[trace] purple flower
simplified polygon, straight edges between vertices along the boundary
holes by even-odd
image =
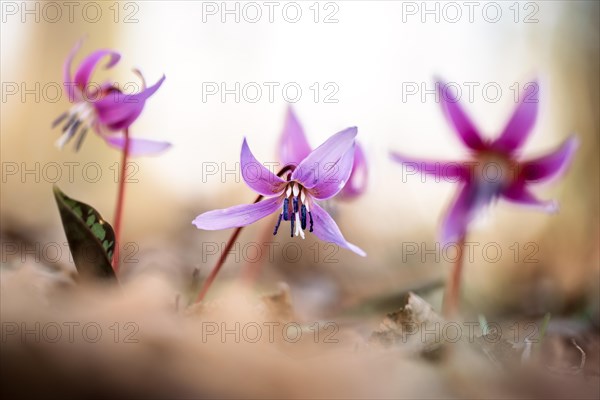
[[[70,73],[73,60],[81,45],[81,40],[72,49],[65,62],[63,74],[64,85],[69,101],[73,104],[70,110],[59,116],[53,123],[53,128],[64,122],[62,129],[63,133],[57,142],[57,146],[61,148],[79,133],[79,137],[74,147],[79,150],[87,131],[91,128],[111,146],[123,150],[125,146],[125,138],[123,134],[138,117],[142,111],[146,100],[156,92],[164,81],[165,76],[152,86],[147,88],[143,77],[139,71],[135,70],[142,80],[142,90],[135,94],[125,94],[114,84],[107,82],[100,84],[93,84],[90,80],[92,73],[102,59],[110,57],[104,68],[109,69],[116,65],[120,59],[120,54],[114,51],[105,49],[95,51],[87,56],[79,65],[74,76]],[[170,147],[170,143],[139,139],[129,138],[129,155],[136,155],[156,154]]]
[[[290,222],[290,235],[305,237],[304,231],[307,229],[323,241],[330,242],[349,249],[362,256],[366,255],[363,250],[346,241],[337,225],[331,217],[316,201],[330,199],[338,194],[347,181],[352,170],[354,155],[354,140],[358,129],[352,127],[335,134],[316,149],[306,154],[296,167],[291,167],[285,179],[280,178],[257,161],[244,139],[241,152],[241,165],[242,175],[247,185],[266,199],[250,205],[240,205],[225,209],[210,211],[200,215],[192,222],[198,229],[215,230],[246,226],[279,211],[279,217],[274,230],[274,236],[278,231],[282,220]]]
[[[312,150],[303,129],[294,112],[291,106],[287,110],[286,118],[279,146],[279,157],[284,165],[298,165]],[[354,160],[351,173],[347,183],[337,195],[337,199],[348,200],[353,199],[363,194],[366,189],[368,177],[367,161],[362,148],[359,143],[355,143]]]
[[[444,113],[471,154],[471,160],[467,162],[428,161],[415,159],[396,153],[390,154],[394,160],[412,167],[417,171],[454,182],[460,182],[460,189],[443,222],[441,236],[444,243],[462,238],[466,233],[468,226],[479,210],[500,197],[510,202],[539,209],[546,212],[556,212],[558,207],[556,202],[539,200],[531,193],[529,186],[534,183],[547,181],[559,175],[569,164],[578,144],[577,138],[572,136],[553,152],[547,155],[527,160],[520,160],[519,150],[534,126],[538,110],[538,92],[539,86],[537,82],[526,85],[519,102],[510,120],[498,138],[494,140],[484,139],[459,105],[457,98],[448,91],[441,90],[447,86],[438,81],[437,85]]]

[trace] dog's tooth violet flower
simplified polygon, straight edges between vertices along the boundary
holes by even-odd
[[[95,51],[88,55],[79,65],[73,77],[71,70],[73,60],[81,45],[81,40],[73,48],[65,61],[63,75],[64,86],[69,100],[73,105],[69,110],[58,117],[52,124],[53,128],[62,125],[62,134],[57,142],[57,146],[62,148],[73,138],[79,135],[74,148],[79,149],[87,133],[91,129],[104,139],[110,146],[124,150],[126,139],[122,132],[128,129],[141,113],[145,105],[145,101],[157,91],[165,79],[165,75],[156,83],[147,89],[144,80],[139,71],[135,71],[140,77],[142,81],[142,90],[134,94],[125,94],[114,84],[107,82],[100,84],[94,84],[90,79],[93,72],[102,59],[109,57],[108,61],[105,65],[105,69],[110,69],[120,61],[120,54],[114,51],[105,49]],[[143,139],[128,138],[128,154],[133,155],[144,155],[158,153],[170,147],[170,143]]]
[[[432,175],[439,179],[445,179],[460,183],[461,187],[443,222],[441,236],[444,243],[464,238],[469,223],[481,208],[500,198],[517,204],[534,207],[546,212],[554,212],[558,209],[556,201],[543,201],[536,198],[529,189],[530,184],[546,181],[556,176],[568,166],[579,142],[575,136],[571,136],[557,149],[548,155],[523,161],[519,154],[519,150],[531,131],[536,120],[538,108],[538,92],[539,86],[537,82],[526,85],[519,102],[511,118],[498,138],[494,140],[485,140],[462,109],[456,97],[447,90],[442,90],[445,86],[443,82],[437,83],[443,111],[458,135],[472,155],[471,160],[466,162],[441,162],[418,160],[392,151],[391,157],[396,161],[408,165],[422,173]]]
[[[253,204],[236,206],[226,209],[210,211],[198,216],[192,223],[199,229],[216,230],[245,226],[274,213],[279,212],[279,217],[273,232],[276,235],[283,220],[290,223],[290,235],[304,237],[307,229],[323,241],[330,242],[349,249],[364,257],[364,251],[351,243],[347,242],[336,224],[327,212],[318,205],[317,201],[331,198],[338,194],[347,182],[351,172],[354,158],[354,140],[358,130],[353,127],[339,132],[331,137],[315,150],[306,153],[296,166],[291,166],[284,179],[273,173],[257,161],[244,138],[241,153],[241,169],[244,180],[249,187],[266,199]]]
[[[279,159],[286,165],[298,165],[312,150],[303,128],[294,112],[293,108],[289,105],[286,115],[284,126],[279,145]],[[368,181],[368,170],[367,161],[363,150],[359,143],[355,143],[354,159],[351,173],[346,184],[338,194],[335,199],[350,200],[360,196],[365,192]]]

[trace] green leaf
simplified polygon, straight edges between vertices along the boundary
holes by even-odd
[[[69,246],[74,262],[79,274],[87,277],[98,278],[116,279],[111,263],[115,244],[115,236],[112,228],[95,209],[86,204],[67,197],[58,187],[54,186],[53,190]]]

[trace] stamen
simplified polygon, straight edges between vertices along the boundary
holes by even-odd
[[[300,219],[301,225],[302,230],[305,230],[307,225],[307,216],[306,205],[303,204],[301,207]]]
[[[68,112],[64,112],[64,113],[54,120],[51,127],[53,129],[66,119],[67,115],[68,117]]]
[[[276,235],[278,231],[280,224],[281,223],[283,214],[280,214],[278,218],[278,220],[274,229],[273,235]]]
[[[296,183],[294,183],[293,187],[293,191],[294,197],[298,197],[300,189],[298,184]]]
[[[295,221],[295,219],[293,215],[292,216],[291,220],[290,218],[291,226],[291,237],[295,236],[294,235]]]
[[[75,121],[77,119],[77,115],[75,114],[73,115],[72,115],[65,126],[63,127],[62,132],[66,132],[71,126]]]
[[[300,198],[302,203],[304,203],[306,198],[306,196],[304,190],[300,190]]]
[[[296,213],[298,212],[298,199],[299,198],[295,197],[292,199],[293,203],[293,212]]]
[[[95,111],[92,105],[86,102],[80,102],[73,105],[73,107],[68,111],[60,115],[57,119],[53,121],[52,126],[54,128],[63,123],[62,130],[63,134],[59,137],[55,143],[57,147],[62,148],[73,138],[79,134],[75,146],[75,151],[79,151],[89,128],[94,126],[95,122]]]
[[[74,122],[76,123],[71,124],[70,128],[64,133],[59,138],[56,142],[56,146],[62,149],[70,140],[75,134],[77,130],[81,123],[82,122],[78,120]]]
[[[283,213],[283,219],[286,221],[288,221],[289,217],[289,210],[288,212],[289,206],[289,199],[287,198],[285,198],[283,204],[283,210],[282,215]]]
[[[309,210],[308,212],[309,220],[310,223],[309,232],[313,232],[313,219],[312,214]]]
[[[75,135],[77,131],[81,124],[81,120],[77,120],[71,127],[68,132],[68,135],[64,144],[67,144]]]
[[[292,189],[290,185],[289,184],[286,190],[286,197],[289,197],[292,191]]]
[[[69,131],[70,133],[70,137],[74,136],[77,130],[81,125],[82,121],[81,120],[77,120],[72,126]]]
[[[75,150],[78,151],[80,149],[88,130],[88,127],[83,127],[85,128],[82,128],[80,135],[75,145]]]

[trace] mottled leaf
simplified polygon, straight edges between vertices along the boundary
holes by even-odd
[[[115,245],[115,236],[112,228],[95,209],[88,205],[70,198],[63,193],[58,187],[54,185],[54,193],[69,246],[74,262],[79,274],[87,277],[116,279],[111,263]]]

